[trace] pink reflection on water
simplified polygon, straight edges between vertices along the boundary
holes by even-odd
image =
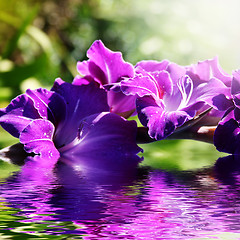
[[[240,234],[240,174],[233,165],[234,175],[231,169],[227,172],[226,167],[218,164],[215,169],[208,169],[193,173],[182,172],[174,174],[156,170],[133,169],[126,174],[109,170],[96,172],[89,168],[85,171],[66,164],[60,164],[54,169],[48,169],[41,166],[36,166],[34,162],[29,161],[23,167],[19,174],[9,178],[5,183],[0,185],[1,198],[5,199],[9,206],[20,209],[16,216],[22,217],[18,219],[26,224],[48,222],[48,229],[40,229],[47,234],[61,234],[67,237],[69,233],[86,239],[190,239],[198,237],[209,237],[215,234],[230,233]],[[232,177],[231,183],[225,183]],[[72,222],[71,229],[67,226]],[[220,170],[224,168],[224,175]]]
[[[54,174],[53,169],[48,166],[44,166],[41,162],[37,161],[39,157],[37,155],[34,162],[31,157],[22,168],[21,172],[17,176],[15,179],[9,179],[8,186],[3,184],[3,189],[0,196],[6,199],[10,199],[10,205],[14,205],[15,208],[20,208],[20,214],[27,218],[26,220],[21,220],[24,222],[37,222],[51,220],[55,219],[52,216],[56,209],[51,206],[48,202],[51,199],[52,195],[50,192],[53,186],[53,184],[56,180],[56,176]]]

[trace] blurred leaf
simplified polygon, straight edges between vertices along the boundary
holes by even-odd
[[[53,50],[51,42],[49,38],[44,32],[33,26],[28,26],[26,30],[27,34],[29,34],[41,47],[45,53],[49,55],[49,54],[53,54]]]
[[[19,140],[11,135],[0,127],[0,149],[1,149],[14,144],[18,142],[19,142]]]
[[[8,43],[8,44],[5,49],[5,50],[2,55],[3,58],[9,58],[15,49],[16,49],[17,45],[18,42],[20,38],[25,32],[28,25],[30,25],[33,20],[36,16],[38,12],[39,7],[34,7],[27,15],[25,19],[22,22],[22,23],[19,28],[16,32],[14,36],[12,38]]]
[[[19,92],[20,83],[24,80],[33,76],[36,76],[39,72],[43,71],[47,71],[45,70],[48,69],[48,59],[45,53],[43,53],[34,61],[32,63],[26,64],[22,66],[15,66],[11,71],[5,72],[0,72],[0,80],[2,80],[5,86],[8,86],[12,88],[15,92]]]
[[[11,97],[13,93],[12,89],[8,87],[0,87],[0,99],[1,103],[4,101],[8,100],[7,99],[11,98]],[[2,107],[0,104],[0,108]]]

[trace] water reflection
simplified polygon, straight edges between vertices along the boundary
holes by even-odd
[[[226,236],[232,239],[238,239],[240,231],[240,187],[239,183],[240,177],[240,158],[235,156],[219,159],[213,167],[194,172],[171,172],[137,167],[135,159],[127,158],[121,164],[116,162],[110,168],[108,162],[97,168],[90,160],[88,164],[81,160],[64,159],[53,169],[48,168],[43,164],[39,164],[39,159],[28,158],[20,171],[7,179],[0,186],[1,217],[5,214],[0,229],[0,234],[7,235],[27,234],[44,238],[48,235],[58,235],[66,237],[81,237],[85,239],[191,239],[199,237],[216,237]],[[14,220],[9,219],[14,216]]]

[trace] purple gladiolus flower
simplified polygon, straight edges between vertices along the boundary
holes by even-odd
[[[122,54],[119,52],[114,52],[105,47],[103,43],[99,40],[95,41],[87,52],[89,60],[77,63],[77,70],[83,77],[78,76],[74,79],[73,84],[78,85],[84,84],[90,81],[95,81],[99,83],[101,87],[109,85],[120,82],[125,78],[132,78],[134,75],[134,70],[133,66],[129,63],[125,62],[122,58]],[[110,90],[108,93],[108,104],[110,108],[110,111],[122,115],[120,116],[128,117],[134,112],[135,108],[135,97],[131,96],[127,97],[121,92],[115,92]]]
[[[231,77],[222,71],[218,64],[217,58],[204,61],[194,65],[183,67],[165,60],[161,62],[153,61],[142,61],[137,64],[135,68],[136,73],[134,77],[123,81],[118,85],[123,93],[127,95],[137,95],[136,107],[140,121],[144,126],[149,128],[149,133],[150,137],[160,140],[165,138],[174,132],[177,127],[179,127],[195,116],[198,110],[211,106],[217,109],[223,99],[227,101],[230,95],[230,89]],[[220,110],[226,110],[228,106],[226,102],[226,107]]]
[[[67,155],[72,157],[77,156],[93,156],[97,157],[99,150],[106,155],[114,157],[115,153],[125,158],[128,155],[137,154],[141,149],[135,144],[136,124],[134,121],[128,121],[113,113],[109,113],[109,107],[107,103],[107,95],[105,89],[100,89],[96,83],[92,82],[86,85],[75,85],[65,82],[57,78],[51,91],[42,88],[35,90],[27,90],[26,93],[17,97],[5,108],[0,110],[0,123],[2,127],[15,137],[17,137],[24,146],[25,151],[29,153],[33,153],[41,155],[42,159],[52,159],[45,164],[55,164],[59,157]]]
[[[218,151],[234,154],[240,154],[240,70],[238,70],[233,73],[231,89],[231,103],[232,103],[225,113],[225,114],[219,123],[215,131],[214,136],[214,143]]]

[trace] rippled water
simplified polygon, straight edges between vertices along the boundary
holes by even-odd
[[[41,169],[36,169],[30,166],[24,167],[6,178],[1,178],[0,187],[0,238],[9,239],[240,239],[240,159],[232,157],[218,159],[214,166],[196,171],[166,171],[144,167],[133,168],[120,172],[113,171],[97,172],[93,170],[83,171],[77,168],[61,163],[52,171],[45,170],[40,174]]]

